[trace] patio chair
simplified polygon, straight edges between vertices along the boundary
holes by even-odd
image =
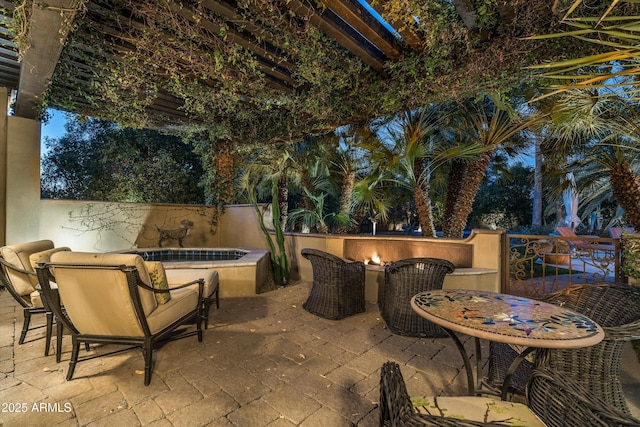
[[[527,405],[516,403],[499,401],[494,398],[469,396],[455,397],[416,398],[412,400],[408,393],[399,365],[394,362],[387,362],[381,367],[380,382],[380,426],[497,426],[514,425],[562,427],[605,426],[638,426],[640,421],[608,405],[599,399],[592,396],[578,384],[549,369],[534,370],[528,387]]]
[[[46,318],[45,323],[45,356],[49,355],[54,318],[53,313],[46,305],[40,293],[36,288],[38,281],[33,265],[32,260],[47,260],[51,254],[57,251],[69,251],[69,248],[54,248],[54,243],[50,239],[0,247],[0,282],[20,305],[23,311],[23,326],[18,343],[23,344],[29,331],[41,328],[42,326],[31,327],[31,316],[37,314],[44,314]],[[58,337],[63,331],[58,328]]]
[[[611,238],[616,239],[621,239],[623,233],[636,233],[635,228],[631,227],[608,227],[607,229]]]
[[[563,226],[559,226],[555,228],[560,236],[568,238],[567,241],[574,251],[580,252],[588,254],[593,254],[594,251],[611,252],[615,251],[615,245],[608,243],[601,243],[596,241],[584,240],[580,240],[580,237],[599,237],[597,236],[578,236],[571,227]]]
[[[313,274],[313,279],[309,297],[302,307],[307,311],[321,317],[334,320],[341,319],[365,311],[365,268],[363,262],[346,260],[323,251],[304,247],[301,252],[302,256],[311,262]]]
[[[551,368],[564,378],[570,378],[578,383],[593,396],[597,396],[609,405],[618,408],[621,412],[630,413],[624,395],[620,375],[622,354],[627,341],[640,339],[640,289],[631,285],[606,283],[598,284],[576,285],[548,295],[544,301],[576,311],[589,317],[603,327],[605,334],[603,341],[593,346],[575,349],[539,349],[535,356],[535,366]],[[489,381],[495,384],[502,384],[506,370],[518,353],[508,345],[491,342],[490,346],[489,365]],[[523,392],[534,365],[525,360],[519,367],[511,382],[511,386],[517,391]]]
[[[538,418],[526,405],[519,403],[503,402],[495,397],[479,397],[471,396],[449,397],[442,396],[430,397],[416,397],[412,399],[408,393],[404,379],[399,366],[396,362],[387,361],[380,369],[380,397],[379,401],[380,421],[380,426],[400,427],[409,426],[439,426],[448,427],[503,426],[511,424],[498,422],[500,420],[509,420],[514,425],[525,425],[529,427],[539,427],[544,425]]]
[[[144,360],[144,385],[150,384],[152,369],[152,352],[157,343],[170,337],[174,339],[195,335],[202,342],[201,314],[204,280],[200,279],[171,289],[162,288],[160,283],[153,283],[142,258],[134,254],[106,254],[71,252],[59,252],[51,256],[51,263],[40,263],[36,269],[40,284],[49,301],[58,301],[52,307],[58,320],[70,331],[72,339],[72,351],[66,380],[71,380],[78,362],[95,358],[99,356],[88,356],[79,360],[79,343],[117,344],[142,348]],[[176,333],[178,327],[195,320],[196,331]],[[56,298],[50,283],[51,274],[55,275],[60,299]],[[189,287],[195,284],[198,286],[197,291]],[[64,308],[58,303],[64,300]]]
[[[423,337],[443,337],[448,336],[442,328],[428,321],[420,316],[410,307],[410,299],[419,292],[438,289],[442,288],[446,274],[453,272],[455,268],[453,264],[447,260],[436,258],[408,258],[385,265],[385,282],[380,307],[384,319],[390,331],[399,335]]]

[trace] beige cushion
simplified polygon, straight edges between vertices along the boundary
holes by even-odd
[[[90,265],[116,265],[135,266],[143,283],[151,287],[152,283],[142,258],[136,254],[95,253],[73,252],[63,252],[54,253],[51,257],[51,262],[58,263],[70,263]],[[142,305],[145,315],[151,313],[158,305],[155,297],[154,292],[138,288]],[[65,302],[65,306],[70,303],[65,298],[61,291],[61,297]],[[57,281],[61,280],[55,272]],[[127,290],[126,298],[130,300]],[[121,278],[115,274],[114,277]],[[105,284],[110,282],[101,282]]]
[[[145,265],[152,283],[152,286],[156,289],[166,289],[168,292],[155,293],[155,297],[158,304],[165,304],[171,299],[171,295],[169,291],[169,285],[165,271],[162,263],[158,261],[144,261]]]
[[[40,240],[21,244],[4,246],[0,249],[0,253],[6,262],[20,269],[31,272],[34,272],[29,259],[32,254],[54,248],[54,243],[50,240]],[[8,268],[6,270],[7,276],[18,295],[27,296],[35,291],[35,286],[39,283],[36,275],[30,275],[12,270]]]
[[[31,266],[34,272],[39,262],[43,262],[47,263],[50,262],[51,255],[57,252],[64,251],[71,251],[71,249],[67,247],[60,247],[46,250],[34,253],[29,256],[29,261]]]
[[[146,318],[151,332],[155,333],[168,326],[179,318],[195,310],[198,306],[199,302],[198,297],[198,293],[189,288],[171,290],[171,299],[166,304],[158,305],[157,309]]]
[[[412,403],[417,412],[437,416],[466,420],[499,423],[509,426],[545,427],[544,423],[524,404],[505,401],[491,397],[481,397],[465,396],[447,397],[440,396],[436,397],[411,397]]]
[[[181,285],[201,278],[204,279],[204,285],[203,296],[208,298],[212,295],[215,289],[219,284],[219,277],[217,271],[209,269],[167,269],[166,272],[167,279],[170,287]],[[198,285],[195,284],[188,287],[198,292]]]

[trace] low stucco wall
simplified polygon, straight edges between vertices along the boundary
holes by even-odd
[[[158,247],[159,229],[178,229],[182,220],[187,219],[193,223],[184,239],[184,246],[199,247],[243,247],[269,250],[265,238],[258,225],[257,215],[252,205],[228,205],[215,228],[211,223],[213,208],[206,206],[97,202],[46,200],[40,200],[39,233],[35,236],[25,233],[22,240],[20,232],[16,230],[14,243],[38,239],[52,239],[57,246],[66,246],[78,251],[108,252],[139,247]],[[453,287],[500,291],[501,287],[501,243],[503,232],[488,230],[474,230],[467,239],[426,238],[405,236],[368,236],[286,233],[286,248],[291,267],[292,280],[312,281],[312,274],[310,262],[300,256],[300,251],[304,248],[318,249],[343,257],[349,257],[348,248],[362,246],[354,243],[366,241],[369,247],[402,246],[429,247],[429,255],[438,257],[437,247],[448,248],[464,246],[472,247],[464,255],[471,258],[471,264],[465,271],[461,270],[445,280]],[[167,242],[162,246],[177,246],[177,241]],[[275,245],[275,234],[270,235]],[[380,280],[376,275],[374,281]]]

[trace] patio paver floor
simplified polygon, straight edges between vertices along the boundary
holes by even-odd
[[[135,350],[79,363],[72,381],[65,380],[70,352],[70,338],[64,337],[62,362],[56,365],[54,356],[43,356],[43,331],[28,335],[29,342],[18,346],[15,337],[22,327],[22,311],[6,291],[0,291],[0,404],[0,426],[100,426],[105,425],[206,426],[374,426],[378,426],[379,370],[384,361],[394,360],[400,363],[410,395],[460,395],[466,392],[464,366],[450,338],[422,339],[393,335],[387,330],[375,304],[367,304],[366,312],[337,321],[325,320],[302,310],[309,291],[310,283],[299,283],[253,297],[221,300],[221,309],[211,311],[212,322],[201,344],[193,337],[167,343],[154,352],[154,371],[149,387],[143,386],[143,363],[141,351]],[[640,414],[640,365],[630,345],[623,363],[628,400],[636,417]],[[118,347],[105,346],[91,350],[105,352]],[[473,352],[473,342],[469,337],[465,343],[469,352]],[[42,321],[42,315],[31,320]]]

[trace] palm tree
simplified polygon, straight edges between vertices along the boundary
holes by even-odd
[[[434,148],[431,139],[436,128],[438,118],[437,109],[433,107],[427,107],[402,113],[386,127],[386,131],[390,136],[392,146],[381,145],[372,147],[374,162],[384,168],[388,168],[395,176],[394,180],[397,184],[405,186],[411,189],[416,206],[419,222],[424,236],[435,237],[435,229],[429,191],[429,180],[431,171],[426,158]]]
[[[640,216],[640,200],[639,172],[640,152],[639,148],[640,136],[640,115],[636,109],[636,104],[623,96],[601,96],[601,91],[585,90],[573,90],[565,93],[551,102],[549,122],[544,126],[550,136],[543,144],[544,155],[552,160],[549,165],[558,164],[559,174],[564,175],[568,168],[575,173],[579,188],[586,189],[581,192],[586,195],[584,213],[588,213],[604,200],[613,198],[624,211],[627,219],[635,228],[639,225],[637,221]],[[563,188],[559,187],[549,193],[554,197],[558,197]]]
[[[472,209],[474,199],[483,180],[493,155],[497,148],[513,141],[519,133],[526,129],[539,119],[536,115],[526,120],[517,115],[498,108],[496,104],[485,99],[477,103],[459,105],[460,113],[466,118],[462,121],[466,126],[462,133],[464,142],[458,148],[463,148],[466,144],[469,149],[483,148],[474,158],[464,162],[459,160],[452,161],[445,215],[447,221],[443,227],[443,236],[448,237],[461,237]]]

